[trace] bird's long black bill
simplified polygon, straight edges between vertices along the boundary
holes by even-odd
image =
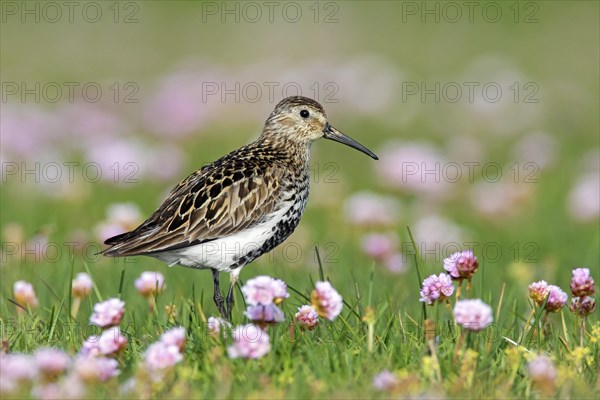
[[[372,152],[364,146],[354,140],[341,132],[332,126],[328,123],[327,123],[324,130],[324,138],[332,140],[341,143],[358,150],[368,155],[373,159],[378,160],[378,157]]]

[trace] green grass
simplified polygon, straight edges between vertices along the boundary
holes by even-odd
[[[482,332],[469,334],[461,344],[459,330],[453,323],[449,309],[442,305],[427,308],[428,319],[434,320],[437,338],[436,353],[442,378],[436,378],[426,338],[421,307],[415,294],[418,287],[415,264],[411,263],[411,272],[399,278],[392,278],[381,271],[364,266],[356,268],[325,267],[323,273],[343,295],[346,305],[340,317],[334,322],[323,321],[315,331],[302,333],[297,327],[291,334],[289,323],[298,306],[306,303],[313,281],[320,279],[318,270],[286,269],[283,263],[276,261],[270,266],[249,266],[242,275],[243,279],[263,272],[281,277],[293,287],[290,298],[282,304],[288,322],[268,328],[272,346],[271,353],[259,360],[230,360],[226,354],[226,345],[232,341],[215,339],[207,335],[205,317],[217,314],[211,299],[209,273],[175,268],[169,269],[145,260],[136,265],[103,260],[95,265],[84,265],[77,259],[50,265],[31,265],[17,273],[5,270],[3,274],[2,337],[12,351],[29,353],[42,346],[55,346],[75,354],[87,337],[99,332],[86,324],[94,302],[111,297],[121,297],[126,303],[126,315],[120,327],[130,341],[125,352],[119,359],[123,375],[107,384],[92,388],[92,396],[117,396],[119,383],[136,374],[136,366],[144,350],[165,330],[174,326],[186,326],[189,337],[184,362],[158,384],[140,389],[158,397],[346,397],[359,398],[391,395],[377,393],[371,386],[372,377],[385,368],[396,371],[403,383],[398,395],[404,396],[445,394],[449,397],[499,397],[528,398],[536,396],[535,388],[526,376],[526,359],[537,352],[551,355],[557,365],[559,386],[556,393],[561,396],[594,397],[597,393],[597,382],[599,370],[600,330],[597,315],[588,322],[584,342],[587,359],[580,361],[575,356],[579,342],[577,319],[566,310],[549,316],[547,325],[541,330],[537,324],[527,332],[523,331],[528,308],[523,288],[505,287],[504,298],[492,294],[491,285],[479,277],[489,274],[484,265],[474,279],[473,292],[494,308],[495,323]],[[142,269],[158,269],[167,275],[167,289],[158,296],[156,311],[150,314],[147,302],[134,291],[133,280]],[[83,301],[77,321],[72,321],[69,316],[71,270],[79,271],[88,268],[97,286],[90,297]],[[32,280],[38,292],[41,307],[17,315],[15,305],[10,302],[10,285],[16,277]],[[364,317],[369,306],[374,309],[373,352],[368,351],[368,325]],[[238,292],[234,322],[243,323],[243,305]],[[176,304],[176,317],[169,319],[163,308],[168,304]],[[456,355],[458,346],[475,351],[470,358],[460,353]],[[413,291],[393,290],[398,280]],[[435,268],[425,265],[427,275]],[[505,337],[522,344],[514,346]]]

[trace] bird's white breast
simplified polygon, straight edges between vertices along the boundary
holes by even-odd
[[[167,263],[171,266],[178,264],[183,266],[204,269],[209,268],[221,271],[228,271],[231,266],[236,264],[238,259],[247,254],[260,248],[273,233],[273,229],[293,204],[292,202],[286,202],[283,206],[273,213],[268,216],[265,221],[252,227],[232,235],[220,238],[203,243],[179,249],[162,252],[154,255],[157,258]]]

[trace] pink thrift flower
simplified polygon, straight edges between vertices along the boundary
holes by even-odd
[[[35,358],[31,355],[19,354],[18,353],[8,354],[0,353],[0,394],[9,393],[20,389],[22,385],[33,380],[36,376],[38,372],[38,365]]]
[[[161,292],[165,287],[165,283],[164,276],[159,272],[154,272],[146,271],[142,272],[141,276],[135,280],[135,286],[139,293],[145,297],[152,296],[156,294]]]
[[[542,280],[541,281],[533,283],[529,285],[529,297],[539,306],[543,305],[549,292],[548,285],[546,281]]]
[[[35,291],[31,283],[21,280],[14,282],[13,289],[13,293],[15,301],[20,305],[25,308],[30,307],[36,307],[38,304],[38,300],[36,296]]]
[[[385,148],[381,150],[380,162],[375,165],[376,171],[381,183],[390,187],[424,196],[430,196],[437,199],[446,197],[451,187],[450,183],[430,171],[439,171],[440,167],[446,165],[442,152],[427,142],[405,142],[393,140],[384,144]]]
[[[249,320],[261,324],[271,324],[278,323],[284,321],[284,315],[280,308],[272,303],[271,304],[265,305],[260,304],[258,305],[250,305],[245,313]]]
[[[184,359],[177,346],[165,344],[161,341],[158,341],[149,346],[147,350],[144,353],[144,366],[151,372],[156,372],[168,369],[172,367]]]
[[[72,282],[72,293],[73,297],[82,298],[90,294],[93,286],[93,283],[89,275],[85,273],[78,273],[75,278]]]
[[[548,285],[549,294],[548,299],[545,306],[545,310],[549,312],[556,312],[560,310],[566,304],[568,295],[557,286],[553,285]]]
[[[316,282],[315,287],[311,295],[311,303],[320,316],[333,321],[341,312],[343,307],[343,301],[342,297],[332,286],[329,281],[323,282]]]
[[[393,373],[388,370],[384,370],[373,377],[373,385],[376,390],[381,391],[391,391],[397,388],[399,384],[399,380]]]
[[[455,306],[453,312],[456,323],[466,329],[473,331],[481,331],[493,322],[492,308],[477,298],[473,300],[459,300]]]
[[[444,260],[444,269],[450,274],[453,279],[471,279],[471,278],[477,270],[479,265],[476,257],[470,249],[462,252],[456,252]]]
[[[33,387],[31,393],[33,398],[40,400],[78,400],[86,397],[86,388],[76,375],[70,375],[59,381],[55,382],[38,384]]]
[[[214,336],[219,336],[222,334],[222,330],[227,329],[231,329],[231,324],[227,321],[219,317],[209,317],[207,322],[207,326],[209,335]]]
[[[573,276],[570,285],[571,291],[574,297],[579,297],[590,296],[594,295],[595,291],[594,286],[594,281],[592,277],[591,279],[589,268],[578,268],[573,270]]]
[[[318,324],[318,319],[319,315],[313,307],[309,305],[304,305],[299,307],[298,311],[295,315],[295,319],[299,324],[302,329],[312,330],[316,328]]]
[[[79,355],[89,357],[93,357],[101,355],[98,341],[99,343],[100,336],[93,335],[85,339],[79,352]]]
[[[107,212],[107,216],[109,221],[113,221],[119,223],[125,228],[129,228],[133,229],[141,222],[142,216],[138,206],[134,203],[129,202],[127,203],[120,203],[112,204],[108,207]]]
[[[127,345],[128,341],[126,337],[122,333],[118,327],[114,327],[104,331],[100,337],[97,342],[97,346],[99,353],[106,356],[109,355],[115,355],[124,350]]]
[[[287,289],[287,285],[281,280],[266,276],[258,276],[250,280],[242,287],[242,291],[249,305],[256,305],[260,304],[264,305],[268,305],[272,303],[278,304],[288,297]]]
[[[269,353],[271,347],[268,334],[257,326],[253,324],[249,324],[236,327],[232,333],[234,342],[227,350],[229,358],[243,358],[258,359]]]
[[[94,324],[102,328],[106,328],[118,325],[123,317],[125,310],[125,303],[118,299],[112,298],[94,305],[94,312],[90,318],[90,323]]]
[[[387,268],[389,272],[396,274],[402,273],[406,271],[407,267],[405,257],[405,255],[399,252],[395,252],[385,257],[383,261],[383,265]]]
[[[595,298],[588,296],[586,297],[577,297],[573,298],[569,307],[569,310],[578,316],[585,317],[595,311],[596,307]]]
[[[142,219],[141,213],[138,206],[133,203],[119,203],[110,205],[107,210],[107,219],[96,226],[97,235],[103,241],[110,237],[133,229],[138,226]],[[117,154],[122,152],[119,149],[123,147],[132,147],[128,144],[112,143],[109,145],[101,145],[94,150],[95,152],[102,153],[92,157],[102,165],[107,165],[106,171],[110,169],[108,167],[115,162],[115,157],[130,161],[134,159],[138,159],[137,155],[131,154],[131,151],[125,151],[125,154],[115,156],[113,155],[107,157],[107,149]]]
[[[183,327],[176,327],[164,332],[161,336],[160,341],[167,345],[172,345],[177,347],[181,352],[185,348],[186,340],[187,340],[186,335],[186,329]]]
[[[537,383],[546,383],[553,382],[556,378],[557,374],[553,361],[546,356],[540,355],[528,362],[527,369],[528,374],[531,380]]]
[[[80,378],[87,383],[93,383],[104,382],[119,375],[120,373],[117,360],[105,357],[96,357],[80,356],[76,358],[73,369]]]
[[[595,171],[591,172],[586,172],[578,178],[568,197],[568,202],[567,206],[570,213],[575,219],[584,222],[596,221],[600,215],[600,172]]]
[[[34,354],[38,369],[46,378],[52,379],[63,373],[69,366],[71,362],[71,358],[62,350],[51,348],[41,348],[36,350]]]
[[[443,301],[452,295],[454,291],[454,287],[450,275],[442,272],[439,276],[433,275],[430,276],[423,281],[422,288],[420,292],[421,297],[420,301],[432,306],[435,301]]]
[[[364,253],[375,260],[381,261],[396,250],[397,242],[397,238],[393,235],[371,233],[373,234],[367,234],[363,236],[361,245]]]
[[[379,225],[388,226],[394,224],[398,217],[399,209],[398,203],[394,198],[390,197],[381,196],[371,192],[359,192],[354,194],[346,200],[343,207],[346,220],[350,223],[356,225],[364,225],[368,226]]]

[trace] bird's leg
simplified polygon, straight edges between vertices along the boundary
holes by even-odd
[[[219,277],[220,273],[218,270],[214,269],[212,271],[213,276],[214,290],[214,294],[213,299],[220,313],[223,318],[227,318],[226,311],[224,305],[224,299],[220,289],[219,281]]]
[[[238,280],[239,274],[234,273],[230,273],[230,284],[226,300],[227,302],[227,306],[228,320],[232,320],[231,319],[234,303],[234,290]]]

